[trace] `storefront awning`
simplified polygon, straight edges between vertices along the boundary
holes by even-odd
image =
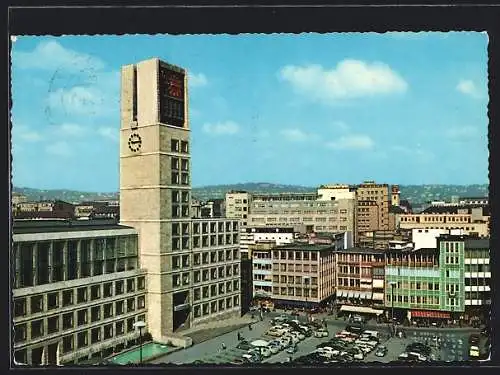
[[[354,292],[353,294],[354,298],[360,298],[360,293],[358,292]]]
[[[350,291],[349,290],[347,297],[349,298],[353,298],[354,294],[354,292]]]
[[[352,312],[359,313],[371,314],[380,315],[383,313],[383,310],[379,310],[371,308],[372,307],[354,306],[345,305],[341,306],[340,311]]]
[[[435,311],[415,310],[411,310],[411,317],[414,318],[427,318],[446,319],[450,319],[451,317],[450,313],[447,312]]]
[[[372,298],[374,300],[382,300],[383,302],[384,298],[384,294],[382,293],[373,293]]]

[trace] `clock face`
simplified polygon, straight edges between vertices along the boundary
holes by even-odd
[[[142,145],[142,140],[139,134],[137,133],[132,133],[129,138],[128,141],[128,145],[129,149],[133,152],[135,152],[139,151]]]

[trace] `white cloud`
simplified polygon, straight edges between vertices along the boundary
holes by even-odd
[[[115,142],[119,141],[118,140],[118,130],[114,128],[110,127],[101,127],[97,129],[98,134]]]
[[[28,52],[22,51],[12,51],[13,63],[16,67],[24,69],[37,69],[53,71],[62,70],[76,72],[83,70],[99,70],[104,68],[104,62],[100,59],[90,55],[78,52],[65,48],[57,41],[53,39],[40,42],[33,50]]]
[[[470,126],[464,126],[462,127],[454,127],[448,128],[445,132],[445,136],[448,138],[455,140],[464,140],[472,138],[478,135],[478,130],[476,127]]]
[[[57,156],[69,156],[72,154],[72,150],[68,143],[64,141],[60,141],[50,144],[48,144],[45,149],[47,153]]]
[[[194,74],[196,73],[190,73],[188,77],[188,83],[193,87],[197,87],[206,86],[208,83],[208,81],[205,75],[202,73]]]
[[[373,148],[374,144],[373,140],[367,135],[349,135],[347,136],[343,136],[338,139],[338,141],[330,142],[325,145],[330,148],[340,150],[364,150]]]
[[[69,136],[78,137],[84,135],[86,132],[86,128],[80,125],[72,123],[64,123],[64,124],[54,127],[53,131],[55,131],[60,135],[65,135]]]
[[[457,90],[463,94],[468,95],[475,98],[480,98],[481,94],[480,90],[476,87],[475,83],[471,80],[469,80],[461,79],[458,84],[457,83],[456,90]]]
[[[334,121],[332,125],[333,125],[333,128],[338,130],[340,131],[344,131],[344,132],[349,130],[350,129],[349,125],[348,125],[342,121]]]
[[[347,59],[338,63],[336,67],[329,70],[319,65],[314,64],[305,66],[300,66],[288,65],[282,68],[279,72],[279,77],[283,80],[288,82],[292,85],[296,92],[309,97],[312,99],[330,102],[337,100],[350,99],[379,94],[401,93],[406,91],[408,86],[406,82],[398,73],[394,71],[386,64],[379,62],[372,62],[372,63],[356,60]]]
[[[398,154],[400,155],[404,155],[408,160],[417,162],[422,163],[432,162],[435,158],[435,154],[430,151],[422,149],[420,143],[415,145],[407,145],[403,146],[399,145],[392,146],[390,147],[391,153],[392,158],[398,158]]]
[[[225,122],[221,122],[213,124],[207,123],[206,122],[203,126],[203,131],[210,134],[217,135],[230,134],[228,135],[236,134],[239,130],[240,129],[239,125],[232,121],[227,121]]]
[[[313,137],[313,135],[311,134],[306,133],[299,129],[293,128],[295,129],[285,129],[281,131],[281,133],[287,140],[292,141],[298,142],[307,140]]]
[[[24,131],[19,134],[19,138],[24,141],[29,142],[38,142],[42,140],[43,138],[43,136],[39,132],[31,130],[26,130],[28,131]]]

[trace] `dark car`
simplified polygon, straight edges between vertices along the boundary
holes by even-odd
[[[481,335],[485,336],[489,336],[490,334],[490,328],[488,327],[486,327],[482,329],[480,333]]]
[[[360,324],[352,324],[354,325],[350,325],[346,326],[345,330],[349,332],[357,334],[361,334],[363,330],[363,326]]]
[[[478,344],[480,340],[480,336],[476,334],[471,334],[469,338],[469,344],[473,345],[477,345]]]
[[[413,344],[409,344],[406,348],[406,352],[412,352],[421,354],[425,356],[429,356],[430,355],[432,351],[430,347],[424,344],[418,343],[411,343]]]
[[[244,350],[248,350],[252,348],[252,347],[248,341],[244,340],[242,340],[237,346],[238,349]]]

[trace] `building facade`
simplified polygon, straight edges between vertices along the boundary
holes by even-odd
[[[485,217],[483,220],[472,216],[472,213],[421,213],[419,214],[402,214],[399,218],[399,227],[402,229],[444,229],[448,230],[455,229],[460,229],[464,231],[464,234],[469,235],[482,237],[485,236],[489,236],[489,217]]]
[[[414,318],[445,319],[457,319],[462,316],[465,308],[464,247],[464,236],[442,235],[437,240],[437,248],[423,248],[406,251],[392,251],[387,254],[385,272],[385,288],[386,292],[385,304],[386,308],[399,309],[399,316],[406,314],[406,318],[410,320]]]
[[[148,329],[155,341],[162,342],[172,341],[172,333],[208,320],[240,315],[238,221],[227,219],[191,219],[191,174],[190,133],[188,112],[187,74],[185,70],[156,59],[152,59],[122,67],[121,78],[120,180],[120,222],[135,228],[138,232],[139,250],[141,268],[147,269],[148,287]]]
[[[273,227],[280,226],[286,226],[293,227],[295,231],[304,233],[307,232],[338,232],[349,231],[354,232],[355,224],[355,199],[325,200],[317,200],[318,197],[316,193],[289,193],[287,194],[259,195],[253,195],[249,219],[249,225],[256,226],[268,226]]]
[[[86,362],[90,357],[100,359],[135,344],[139,334],[133,324],[138,321],[146,321],[147,309],[145,272],[138,267],[137,232],[132,228],[105,221],[92,222],[38,221],[15,222],[13,229],[13,269],[14,273],[13,298],[14,336],[14,354],[16,362],[32,365],[47,364],[68,364]]]
[[[382,313],[382,311],[374,311],[371,309],[349,309],[347,306],[379,307],[383,305],[384,295],[384,251],[371,248],[355,248],[339,249],[335,252],[335,267],[336,303],[345,307],[341,308],[342,311],[364,311],[368,313]]]
[[[382,230],[384,229],[389,230],[389,207],[391,204],[391,198],[389,194],[389,188],[388,184],[378,184],[373,181],[366,181],[363,183],[358,185],[356,190],[358,205],[363,201],[370,201],[374,203],[377,209],[378,217],[377,229]]]
[[[465,305],[466,319],[470,319],[476,317],[486,323],[489,319],[491,305],[491,271],[489,251],[490,247],[490,242],[488,238],[467,238],[464,245],[465,247],[464,271],[465,283]]]
[[[249,224],[248,219],[252,199],[252,195],[250,193],[242,191],[231,191],[226,193],[225,200],[226,213],[226,217],[240,219],[242,226],[246,226]]]
[[[275,306],[302,307],[308,308],[326,303],[332,299],[335,290],[334,285],[334,273],[335,269],[334,260],[334,245],[326,245],[290,244],[278,247],[272,250],[272,298]]]

